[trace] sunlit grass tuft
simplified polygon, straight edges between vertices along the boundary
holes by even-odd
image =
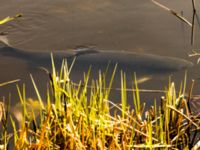
[[[198,149],[200,124],[199,115],[194,114],[191,110],[188,102],[192,97],[192,93],[186,98],[185,92],[186,82],[186,78],[178,94],[174,83],[170,81],[165,93],[161,99],[161,107],[156,103],[149,108],[143,108],[146,106],[141,103],[140,92],[137,82],[136,74],[134,75],[133,92],[133,100],[134,110],[127,102],[126,74],[121,71],[121,105],[115,104],[109,97],[117,66],[114,69],[111,78],[107,81],[107,74],[100,72],[97,80],[91,80],[91,85],[89,85],[91,67],[84,76],[84,80],[79,83],[73,83],[70,79],[70,74],[72,67],[68,67],[67,62],[63,61],[60,71],[56,70],[52,55],[52,72],[49,73],[50,79],[50,87],[47,91],[46,101],[40,96],[40,92],[37,87],[37,84],[32,76],[31,77],[38,100],[28,99],[26,96],[25,86],[21,88],[17,86],[18,91],[21,102],[21,114],[15,110],[15,118],[19,117],[18,122],[12,117],[7,115],[10,109],[1,109],[5,107],[0,107],[2,116],[0,121],[4,128],[3,132],[0,136],[3,141],[0,146],[6,148],[10,139],[14,139],[14,145],[15,149],[103,149],[179,149],[190,149],[194,148]],[[13,133],[8,134],[7,129],[7,123],[9,118],[12,123]],[[111,113],[111,108],[117,113]],[[19,129],[16,127],[19,122]],[[44,101],[48,102],[45,105]],[[191,87],[190,94],[192,89]]]

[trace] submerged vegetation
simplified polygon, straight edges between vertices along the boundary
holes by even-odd
[[[38,100],[27,99],[25,92],[25,88],[21,88],[17,85],[22,108],[15,115],[18,121],[10,114],[11,109],[8,104],[6,108],[4,102],[0,103],[0,122],[2,130],[0,137],[1,141],[0,149],[6,149],[13,145],[15,149],[103,149],[182,149],[199,149],[200,137],[199,133],[200,127],[200,112],[192,110],[190,101],[192,98],[192,86],[187,97],[185,92],[186,80],[177,94],[174,82],[169,82],[169,86],[161,99],[161,105],[155,103],[152,107],[146,109],[140,101],[140,89],[138,88],[136,76],[135,77],[132,92],[134,110],[127,103],[127,99],[126,76],[122,71],[121,76],[121,100],[120,104],[115,104],[109,98],[112,84],[117,66],[114,70],[110,80],[106,80],[106,74],[100,72],[98,80],[93,80],[89,87],[89,80],[90,70],[84,77],[83,83],[75,84],[70,79],[70,72],[72,65],[69,69],[66,61],[63,62],[61,70],[57,72],[52,58],[52,71],[49,75],[50,79],[50,86],[47,92],[47,97],[45,101],[41,96],[36,84],[32,76],[31,77],[38,99]],[[12,123],[13,133],[8,133],[8,123],[10,120]]]

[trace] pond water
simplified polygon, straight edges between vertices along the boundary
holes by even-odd
[[[200,74],[200,66],[196,64],[196,58],[190,58],[188,55],[193,47],[198,50],[200,41],[198,23],[195,32],[195,45],[191,47],[190,38],[191,28],[186,24],[182,22],[168,12],[157,6],[149,0],[61,0],[28,0],[7,0],[1,2],[0,9],[0,19],[8,16],[12,16],[18,13],[22,13],[23,17],[8,23],[4,25],[0,26],[0,31],[7,34],[8,41],[11,46],[26,51],[47,51],[68,50],[80,45],[85,46],[95,46],[103,50],[121,50],[135,52],[145,54],[151,54],[181,58],[193,62],[194,66],[188,70],[188,85],[192,79],[196,79],[194,93],[199,94],[198,88],[199,84],[198,78]],[[29,74],[32,73],[40,89],[46,89],[45,81],[47,80],[46,74],[36,71],[31,70],[27,64],[27,62],[22,59],[0,56],[0,66],[1,70],[0,77],[0,83],[15,79],[21,79],[21,83],[26,82],[27,91],[30,95],[34,95],[32,85]],[[172,0],[163,0],[158,1],[181,13],[191,21],[192,13],[192,6],[190,1]],[[167,86],[169,74],[165,74],[162,78],[150,80],[139,85],[140,88],[149,89],[163,89]],[[5,95],[7,98],[10,92],[13,98],[12,102],[16,103],[17,94],[15,85],[12,84],[4,87],[0,87],[1,98]],[[185,74],[183,70],[173,74],[172,79],[176,82],[178,87]],[[152,95],[144,94],[145,100],[152,101],[153,97],[159,98],[161,94]],[[197,15],[200,8],[200,4],[197,3]]]

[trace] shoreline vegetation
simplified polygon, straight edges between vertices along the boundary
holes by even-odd
[[[188,149],[198,150],[200,146],[200,112],[192,110],[192,91],[194,80],[190,86],[189,93],[186,98],[186,78],[180,87],[179,92],[175,88],[175,83],[169,81],[169,85],[160,101],[160,105],[155,102],[154,106],[147,108],[140,101],[140,90],[137,84],[137,79],[135,74],[132,96],[133,94],[133,110],[127,102],[126,76],[125,73],[121,72],[121,100],[120,104],[115,104],[109,98],[113,81],[117,67],[113,70],[113,74],[109,80],[106,79],[106,73],[99,73],[99,80],[93,80],[90,88],[87,88],[90,74],[90,70],[85,75],[83,81],[78,84],[74,84],[69,78],[70,72],[74,65],[68,67],[67,62],[63,61],[60,71],[56,71],[52,55],[52,71],[49,75],[50,79],[50,84],[47,90],[47,100],[42,99],[32,76],[31,79],[37,95],[37,100],[28,99],[26,96],[25,86],[21,88],[17,85],[22,108],[15,113],[15,117],[10,115],[11,108],[8,104],[0,103],[0,123],[2,131],[0,135],[0,149],[9,149],[13,144],[15,149],[101,149],[109,149]],[[12,133],[8,133],[8,122],[11,122]]]

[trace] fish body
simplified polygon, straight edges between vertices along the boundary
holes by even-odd
[[[87,72],[90,67],[95,77],[98,75],[99,70],[105,71],[108,65],[109,65],[111,72],[117,63],[117,69],[119,73],[122,69],[128,76],[132,76],[135,73],[142,76],[146,76],[146,75],[150,76],[158,74],[167,74],[175,72],[181,70],[185,70],[193,65],[190,61],[183,59],[172,57],[161,56],[149,54],[143,54],[131,52],[123,51],[103,50],[99,50],[95,48],[79,48],[81,49],[62,51],[57,51],[53,52],[54,62],[59,65],[56,66],[60,66],[63,59],[66,59],[70,65],[75,58],[75,63],[72,69],[72,76],[76,75],[77,77],[78,75],[82,76],[83,72]],[[50,52],[28,52],[11,47],[7,46],[0,46],[0,55],[10,57],[21,59],[27,61],[31,67],[35,66],[40,67],[44,67],[49,69],[51,62]]]

